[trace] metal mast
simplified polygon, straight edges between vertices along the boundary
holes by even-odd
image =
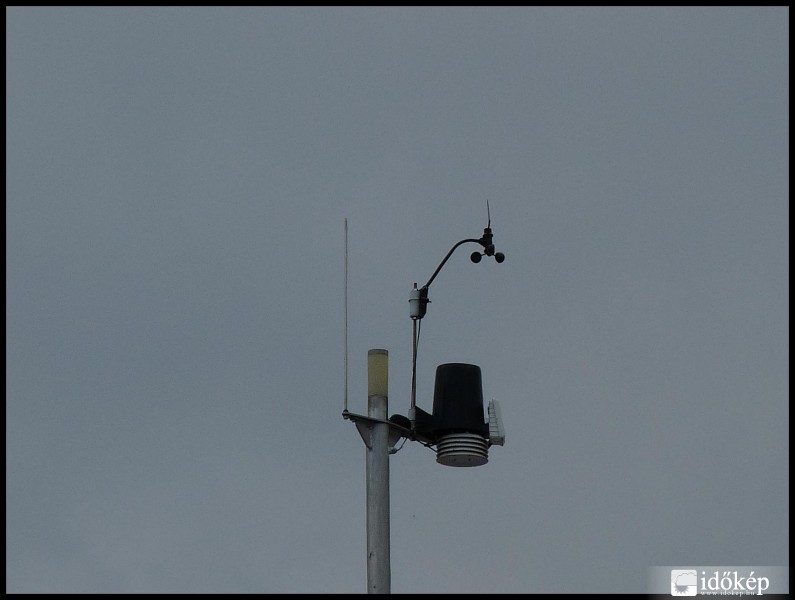
[[[492,400],[488,408],[488,422],[483,422],[483,402],[479,367],[475,365],[449,364],[438,366],[433,415],[416,407],[416,367],[418,336],[418,323],[426,314],[429,287],[455,250],[464,243],[473,242],[483,246],[483,252],[473,252],[470,257],[476,264],[484,256],[494,257],[499,264],[505,260],[504,254],[495,252],[490,220],[480,239],[468,238],[455,243],[424,286],[418,289],[416,282],[409,298],[410,314],[413,323],[411,400],[408,418],[398,414],[388,418],[388,350],[371,348],[368,352],[368,408],[366,416],[348,412],[348,384],[347,289],[348,269],[347,218],[345,222],[345,386],[343,418],[354,422],[366,448],[367,593],[391,593],[389,455],[398,451],[394,444],[402,438],[418,441],[428,447],[437,446],[437,463],[450,466],[478,466],[487,463],[488,447],[493,444],[504,445],[504,433],[496,401]]]

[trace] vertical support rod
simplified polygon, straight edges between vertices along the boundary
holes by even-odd
[[[389,467],[388,437],[389,425],[385,423],[372,423],[370,430],[370,447],[366,449],[366,514],[367,536],[367,579],[368,593],[391,593],[390,542]],[[387,350],[368,350],[368,417],[383,421],[387,421],[388,407],[387,381],[388,375]]]
[[[412,373],[411,392],[410,407],[408,415],[411,422],[411,429],[413,432],[415,427],[416,399],[416,373],[417,351],[417,319],[412,319]]]
[[[344,221],[344,407],[343,411],[348,412],[348,375],[349,371],[348,366],[348,224],[347,217]]]

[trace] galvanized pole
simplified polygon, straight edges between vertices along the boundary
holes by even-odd
[[[389,459],[389,426],[386,422],[388,417],[388,351],[380,349],[370,349],[368,353],[368,417],[381,422],[371,422],[369,429],[370,444],[366,446],[366,516],[367,538],[367,579],[368,593],[391,593],[390,546]]]

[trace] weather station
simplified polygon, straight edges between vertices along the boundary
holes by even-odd
[[[484,256],[494,258],[497,263],[505,261],[505,254],[495,251],[489,208],[487,202],[488,222],[481,237],[463,239],[453,246],[423,286],[418,288],[416,282],[409,295],[409,315],[412,321],[412,373],[410,406],[407,415],[395,414],[388,418],[388,351],[384,349],[369,349],[367,362],[368,392],[367,416],[348,411],[348,321],[347,298],[348,263],[348,227],[345,219],[345,373],[343,418],[354,423],[366,447],[367,593],[391,593],[390,552],[389,456],[399,451],[403,445],[397,446],[399,440],[415,441],[435,451],[437,464],[454,467],[472,467],[485,465],[488,461],[490,446],[505,444],[505,434],[498,401],[491,399],[484,415],[481,368],[477,365],[461,363],[440,364],[436,370],[432,411],[428,413],[416,405],[417,355],[422,319],[426,316],[430,286],[456,249],[466,243],[478,243],[483,250],[470,253],[470,261],[478,264]]]

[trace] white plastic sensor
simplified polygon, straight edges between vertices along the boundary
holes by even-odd
[[[411,290],[409,299],[410,307],[410,317],[413,319],[418,319],[422,317],[421,310],[420,290],[417,289],[415,283],[415,288]]]

